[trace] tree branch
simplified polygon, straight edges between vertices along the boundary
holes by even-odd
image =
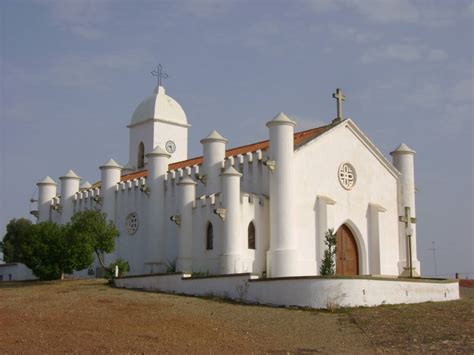
[[[100,264],[105,270],[109,272],[113,272],[113,270],[105,265],[105,264],[102,259],[101,254],[97,249],[94,249],[97,256],[97,258]]]

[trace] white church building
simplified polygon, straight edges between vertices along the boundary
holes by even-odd
[[[120,231],[114,254],[107,255],[108,263],[120,257],[129,263],[134,277],[119,279],[116,284],[125,287],[146,287],[184,293],[197,293],[201,286],[195,285],[189,291],[179,289],[180,286],[150,286],[148,277],[171,280],[162,275],[174,264],[181,280],[194,274],[215,276],[204,280],[224,280],[219,285],[207,286],[215,289],[238,286],[225,286],[226,282],[242,276],[248,292],[257,292],[257,299],[278,291],[248,291],[248,281],[253,285],[264,285],[251,280],[306,280],[313,276],[317,278],[326,246],[325,235],[330,228],[336,232],[336,274],[347,280],[371,281],[379,277],[396,280],[399,275],[420,275],[420,263],[416,252],[414,151],[402,143],[391,153],[392,159],[390,162],[350,118],[343,118],[342,105],[344,97],[339,89],[333,94],[337,101],[337,117],[324,126],[297,132],[297,123],[282,112],[266,123],[269,140],[229,149],[227,140],[215,130],[201,140],[202,156],[191,158],[188,156],[188,131],[190,123],[181,105],[166,93],[160,84],[136,108],[127,127],[129,129],[129,162],[122,166],[111,158],[100,167],[101,181],[93,185],[83,181],[72,169],[60,178],[60,193],[58,194],[56,182],[48,176],[38,183],[38,221],[68,222],[74,213],[90,209],[103,210]]]

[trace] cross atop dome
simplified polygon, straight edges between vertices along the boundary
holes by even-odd
[[[158,64],[156,70],[151,71],[151,74],[156,77],[157,77],[157,85],[158,87],[162,86],[162,79],[166,79],[168,78],[168,74],[164,72],[163,73],[163,68],[161,64]]]

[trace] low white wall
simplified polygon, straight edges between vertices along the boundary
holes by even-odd
[[[372,306],[386,304],[417,303],[431,301],[443,301],[459,299],[459,286],[457,280],[413,280],[370,277],[347,278],[339,277],[329,278],[311,277],[288,278],[259,280],[251,278],[250,274],[243,274],[198,278],[183,277],[183,274],[161,274],[118,278],[113,281],[117,287],[153,290],[171,293],[204,296],[217,296],[254,303],[284,306],[298,306],[314,308]]]

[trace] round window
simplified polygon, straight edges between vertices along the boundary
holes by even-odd
[[[356,182],[356,172],[354,168],[351,164],[347,163],[342,163],[339,168],[338,171],[338,175],[339,181],[341,185],[344,189],[349,190],[353,188]]]
[[[126,228],[129,235],[132,235],[136,233],[138,229],[139,225],[138,216],[135,212],[128,214],[126,221]]]

